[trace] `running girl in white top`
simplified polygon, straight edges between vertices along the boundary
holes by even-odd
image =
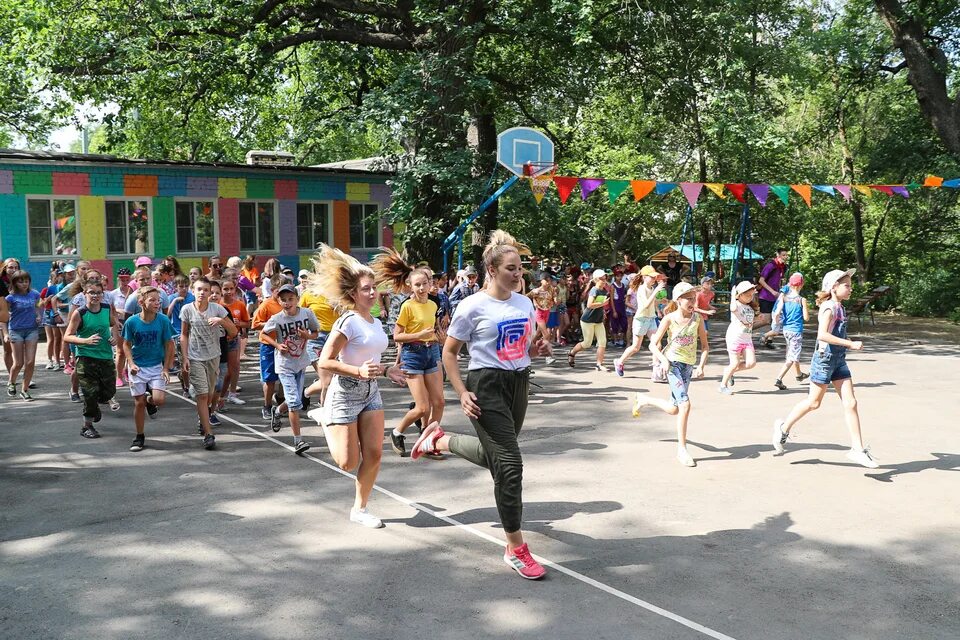
[[[729,365],[724,368],[719,388],[719,392],[726,395],[732,395],[734,382],[733,373],[753,368],[756,364],[756,359],[752,333],[756,313],[759,309],[754,299],[756,286],[748,281],[742,281],[731,291],[730,316],[730,322],[726,335],[726,346],[729,357]]]

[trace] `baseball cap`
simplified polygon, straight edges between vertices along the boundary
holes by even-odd
[[[798,272],[791,274],[788,283],[791,286],[802,286],[804,281],[802,274]]]
[[[751,290],[756,289],[756,285],[750,282],[745,280],[738,283],[734,289],[735,296],[739,296]]]
[[[586,270],[590,269],[591,265],[592,264],[588,262],[585,262],[581,263],[580,268],[582,270]]]
[[[467,265],[463,270],[463,275],[466,277],[473,275],[477,275],[477,271],[476,270],[472,265]]]
[[[120,277],[125,276],[130,277],[132,274],[130,269],[125,267],[122,267],[117,270],[117,276]]]
[[[656,269],[650,265],[644,265],[639,272],[641,276],[646,276],[655,277],[659,274]]]
[[[848,276],[852,276],[856,271],[856,269],[852,268],[845,270],[832,270],[825,275],[822,281],[821,291],[828,292],[832,291],[832,289],[840,279]]]
[[[135,264],[136,267],[145,266],[150,266],[154,263],[151,257],[145,256],[141,256],[136,259]]]
[[[76,267],[73,263],[69,263],[65,265],[64,265],[62,269],[63,273],[67,273],[76,271]]]
[[[301,269],[298,274],[299,278],[300,276],[301,278],[310,274],[310,271],[306,269]]]
[[[277,291],[277,296],[285,292],[290,292],[296,295],[297,291],[295,287],[291,284],[283,284]]]
[[[705,276],[701,278],[701,284],[704,284],[708,282],[713,282],[714,278],[710,275],[705,275]]]
[[[281,265],[281,273],[287,274],[288,273],[292,275],[293,271],[291,267],[289,267]]]
[[[607,275],[605,271],[602,269],[597,269],[593,271],[592,275],[592,279],[598,279]]]
[[[685,295],[690,293],[695,292],[695,288],[692,284],[685,282],[681,282],[676,285],[673,290],[672,300],[675,301],[679,300],[679,298]]]

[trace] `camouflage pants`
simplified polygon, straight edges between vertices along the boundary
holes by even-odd
[[[107,402],[116,394],[116,372],[114,360],[109,360],[82,356],[77,359],[76,370],[81,395],[83,399],[83,417],[91,420],[100,414],[98,404]]]

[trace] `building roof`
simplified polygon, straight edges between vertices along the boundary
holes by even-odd
[[[0,148],[0,161],[28,164],[55,162],[64,162],[97,165],[111,164],[141,167],[175,168],[220,169],[249,172],[292,173],[334,175],[359,175],[388,178],[395,173],[391,170],[373,170],[365,166],[334,166],[339,164],[348,165],[353,162],[363,161],[347,161],[343,163],[332,163],[328,165],[290,167],[223,162],[208,162],[121,158],[116,156],[104,154],[88,154],[51,151],[38,151]]]
[[[396,163],[383,157],[372,157],[365,158],[310,165],[315,168],[356,170],[377,172],[382,171],[385,166],[385,171],[392,173],[396,170]]]

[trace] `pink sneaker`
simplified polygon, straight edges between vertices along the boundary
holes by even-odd
[[[505,563],[515,570],[521,577],[531,580],[535,580],[544,577],[546,573],[546,569],[535,560],[530,553],[527,544],[525,543],[512,552],[506,551],[503,558]]]
[[[75,370],[75,368],[72,362],[68,362],[65,366],[63,370],[65,375],[69,375],[68,376],[73,374]]]
[[[420,434],[411,451],[411,459],[417,459],[424,455],[439,455],[440,453],[436,448],[436,443],[439,438],[445,435],[445,433],[437,422],[433,422]],[[427,443],[431,450],[429,453],[422,450],[425,443]]]
[[[115,383],[115,387],[119,388],[124,386],[124,381],[122,377],[117,377]]]

